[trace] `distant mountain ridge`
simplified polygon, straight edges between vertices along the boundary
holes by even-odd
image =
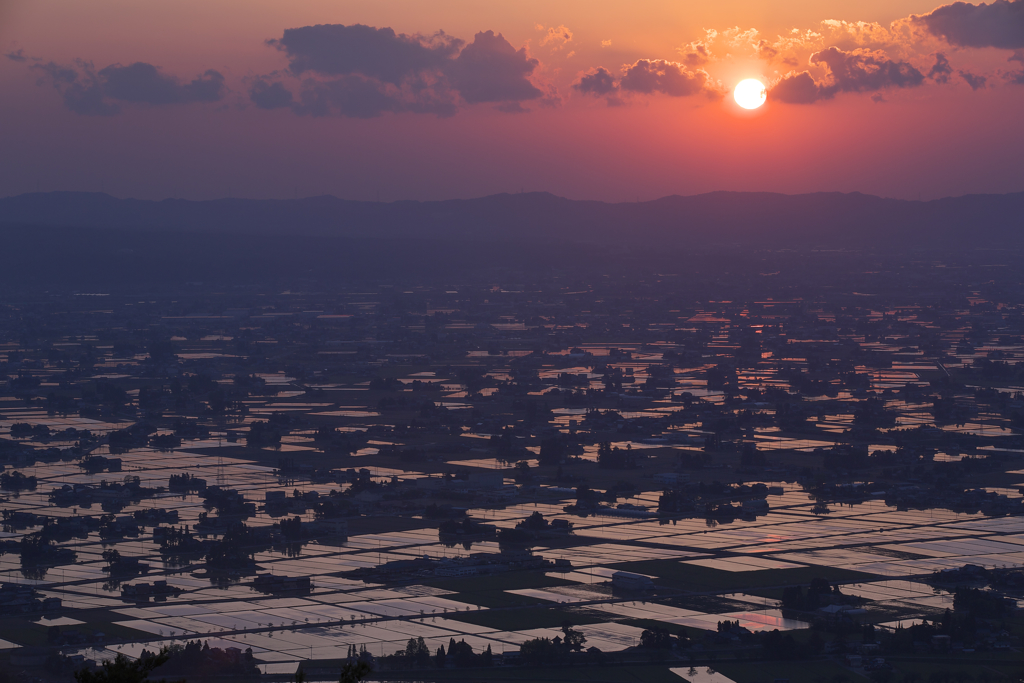
[[[690,196],[670,196],[648,202],[622,203],[570,200],[547,193],[499,194],[470,200],[373,202],[344,200],[331,196],[286,200],[223,199],[203,201],[118,199],[102,193],[52,192],[24,194],[0,199],[0,225],[203,233],[500,241],[541,240],[603,244],[630,242],[635,247],[702,245],[827,246],[1017,246],[1024,244],[1024,192],[998,195],[972,195],[921,202],[883,198],[857,193],[820,193],[797,195],[745,192],[719,192]]]

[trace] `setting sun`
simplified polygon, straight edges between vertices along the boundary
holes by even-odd
[[[736,103],[742,108],[751,110],[760,107],[766,100],[766,89],[763,83],[756,79],[746,79],[739,82],[736,86],[733,93]]]

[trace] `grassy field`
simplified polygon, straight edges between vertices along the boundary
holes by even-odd
[[[490,609],[499,608],[550,605],[550,602],[536,598],[508,593],[498,590],[493,591],[481,591],[469,593],[460,593],[444,596],[450,599],[477,605]]]
[[[732,590],[746,592],[754,589],[772,586],[807,584],[814,578],[824,578],[834,582],[853,582],[873,579],[873,575],[831,567],[811,567],[733,572],[687,564],[674,560],[648,560],[611,565],[616,569],[656,576],[658,585],[695,592]]]
[[[496,575],[452,578],[437,578],[424,581],[426,585],[455,592],[447,598],[489,608],[514,607],[547,604],[552,604],[547,601],[520,595],[507,593],[506,591],[530,588],[541,588],[566,585],[572,585],[570,581],[548,576],[541,571],[525,571],[521,572],[510,572]]]
[[[853,683],[869,680],[831,660],[816,660],[814,661],[786,662],[755,662],[723,663],[712,668],[738,683],[771,683],[778,679],[787,679],[792,683],[818,683],[844,680]]]
[[[450,619],[494,629],[508,631],[526,630],[538,628],[558,628],[567,621],[574,625],[600,623],[608,620],[607,614],[602,617],[579,610],[538,606],[504,610],[491,610],[479,612],[467,612],[448,615]]]
[[[512,590],[570,585],[574,585],[573,582],[555,577],[547,576],[543,571],[519,571],[499,574],[462,577],[427,579],[423,584],[464,594],[484,592]]]
[[[506,681],[529,681],[539,683],[685,683],[684,679],[671,672],[668,665],[603,666],[527,667],[497,668],[487,670],[475,669],[469,670],[449,669],[432,672],[430,680],[441,681],[470,681],[474,683]],[[422,674],[403,676],[397,672],[388,672],[387,678],[393,680],[423,680]]]
[[[897,679],[908,673],[917,674],[920,681],[927,681],[933,674],[952,676],[951,680],[962,680],[966,681],[978,679],[987,674],[988,678],[995,679],[1001,676],[1019,677],[1024,676],[1024,665],[1021,661],[1020,653],[1019,652],[987,653],[980,658],[974,653],[955,655],[936,661],[927,656],[915,657],[890,656],[885,659],[894,667]],[[972,677],[967,678],[964,674]]]
[[[79,610],[67,614],[86,623],[84,624],[60,627],[62,632],[71,631],[78,631],[87,636],[91,636],[98,631],[104,633],[108,641],[146,639],[150,634],[113,623],[113,619],[127,619],[121,615],[103,610]],[[0,619],[0,638],[26,646],[48,646],[48,628],[29,619],[38,619],[37,614],[27,617],[11,617]]]

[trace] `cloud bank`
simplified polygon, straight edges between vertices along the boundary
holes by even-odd
[[[810,63],[824,67],[827,76],[817,83],[807,71],[786,76],[771,89],[771,96],[783,102],[805,104],[832,98],[838,93],[853,92],[877,92],[885,89],[918,87],[924,83],[925,77],[917,68],[906,62],[890,59],[882,52],[859,50],[848,52],[835,47],[830,47],[811,56]]]
[[[1016,49],[1024,48],[1024,0],[996,0],[990,4],[973,5],[963,2],[942,6],[925,15],[911,17],[913,22],[923,27],[934,36],[945,40],[950,44],[958,47]]]
[[[721,89],[703,69],[690,70],[682,63],[658,59],[641,59],[631,64],[623,65],[618,80],[607,68],[599,67],[582,74],[571,86],[581,94],[607,98],[608,104],[613,106],[623,104],[620,95],[667,95],[673,97],[686,97],[701,94],[713,97],[721,96]]]
[[[119,112],[121,103],[126,103],[158,106],[221,101],[227,92],[224,76],[216,70],[208,70],[185,84],[177,78],[163,73],[155,66],[141,61],[125,66],[114,64],[96,71],[92,64],[81,59],[69,66],[27,57],[20,51],[6,55],[11,60],[19,62],[31,62],[30,67],[40,74],[39,83],[48,83],[59,92],[66,108],[78,114],[104,116],[114,115]]]
[[[679,46],[677,60],[642,57],[613,70],[601,65],[579,71],[569,86],[578,95],[605,99],[610,106],[648,97],[722,96],[724,87],[710,76],[719,64],[740,58],[754,58],[764,63],[773,101],[806,105],[831,100],[843,93],[866,93],[883,102],[883,92],[917,88],[924,85],[965,85],[977,91],[1007,83],[1024,85],[1024,70],[986,72],[971,63],[971,49],[1014,50],[1008,60],[1024,63],[1024,0],[995,0],[988,4],[951,3],[922,15],[912,15],[888,25],[827,19],[811,29],[796,28],[773,39],[752,28],[705,29],[702,37]],[[362,25],[322,24],[289,28],[265,43],[282,54],[285,63],[278,72],[242,78],[239,103],[261,110],[283,110],[300,116],[370,118],[388,114],[416,113],[447,117],[472,106],[489,105],[502,112],[521,113],[533,104],[546,105],[561,101],[556,87],[545,80],[561,68],[546,69],[525,47],[516,48],[500,32],[480,31],[468,42],[440,31],[430,35],[396,33],[392,28]],[[221,72],[210,69],[188,81],[143,61],[97,68],[84,59],[66,65],[29,56],[20,49],[4,55],[11,61],[25,65],[59,93],[66,108],[81,115],[110,116],[132,106],[158,107],[222,101],[230,91]],[[537,25],[551,59],[571,60],[580,37],[564,25],[548,27]],[[612,43],[600,39],[602,49]]]
[[[287,55],[289,75],[299,79],[297,97],[282,82],[259,77],[249,90],[250,100],[258,107],[267,109],[288,107],[300,115],[372,118],[387,112],[431,113],[440,116],[452,116],[464,105],[492,103],[504,111],[523,111],[522,103],[542,99],[545,93],[530,80],[539,63],[524,48],[516,49],[499,33],[481,31],[468,43],[441,32],[429,36],[398,34],[391,29],[357,25],[317,25],[285,30],[281,38],[267,42]]]

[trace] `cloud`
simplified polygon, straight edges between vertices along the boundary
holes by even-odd
[[[923,74],[908,62],[890,59],[883,53],[872,51],[856,50],[848,53],[836,47],[830,47],[811,56],[810,60],[812,64],[823,64],[829,69],[832,83],[829,87],[838,92],[850,92],[875,91],[886,88],[906,88],[920,86],[924,80]]]
[[[987,77],[975,74],[962,70],[961,69],[958,73],[963,80],[975,91],[985,88],[987,83]]]
[[[607,106],[621,106],[623,102],[619,95],[619,85],[612,74],[603,67],[599,67],[582,74],[572,86],[577,91],[585,95],[591,95],[597,97],[606,97]]]
[[[107,116],[117,114],[120,110],[119,102],[139,104],[160,105],[221,101],[227,91],[223,75],[211,69],[184,85],[174,77],[161,73],[157,67],[140,61],[127,66],[115,64],[96,71],[90,62],[78,59],[72,66],[32,59],[35,63],[29,66],[42,74],[40,85],[47,82],[60,93],[66,108],[78,114]]]
[[[625,92],[648,95],[663,94],[675,97],[683,97],[704,93],[710,95],[719,94],[707,73],[702,70],[690,71],[681,63],[662,60],[641,59],[634,63],[622,66],[622,76],[617,81],[613,74],[603,67],[597,67],[582,74],[573,85],[573,89],[582,94],[598,97],[606,97],[609,106],[617,106],[623,104],[620,94]]]
[[[298,115],[321,116],[333,115],[351,118],[373,118],[386,113],[428,113],[443,117],[455,115],[458,108],[454,94],[450,90],[440,89],[399,87],[359,74],[353,74],[325,80],[309,78],[303,80],[298,101],[292,105],[292,110]]]
[[[397,34],[391,29],[357,25],[314,25],[286,30],[280,39],[266,42],[288,55],[288,74],[303,78],[298,99],[294,99],[285,84],[261,77],[254,82],[248,95],[258,108],[291,107],[298,115],[335,115],[364,118],[391,112],[432,113],[441,116],[451,116],[464,104],[495,103],[501,111],[524,113],[523,101],[540,100],[545,104],[558,100],[547,97],[530,79],[539,64],[524,48],[516,49],[501,35],[492,31],[478,32],[470,44],[441,32],[429,36]],[[563,26],[553,30],[566,42],[571,41],[571,32]]]
[[[974,5],[962,2],[942,6],[925,15],[911,15],[911,22],[924,27],[933,35],[959,47],[1016,49],[1024,48],[1024,0],[996,0],[990,4]]]
[[[362,25],[321,24],[284,30],[282,39],[266,41],[287,54],[290,72],[297,76],[312,72],[324,75],[344,75],[359,74],[397,85],[408,77],[422,71],[438,69],[454,56],[462,46],[462,41],[439,32],[430,38],[397,34],[390,28],[378,28]]]
[[[778,62],[794,66],[804,62],[810,54],[832,46],[848,51],[859,49],[898,50],[904,42],[904,37],[893,27],[887,28],[879,24],[870,22],[852,22],[830,19],[819,22],[818,29],[802,29],[794,28],[784,35],[777,36],[774,40],[764,36],[755,28],[742,29],[737,26],[720,31],[705,29],[705,38],[689,45],[702,45],[710,56],[713,49],[726,50],[729,54],[744,53],[771,63]],[[684,50],[684,56],[688,57],[687,63],[694,66],[702,53]]]
[[[820,33],[811,33],[818,36],[823,45],[834,46],[845,50],[866,49],[885,50],[903,45],[904,37],[897,31],[898,23],[888,28],[875,22],[832,20],[825,20],[820,23]]]
[[[943,53],[935,53],[935,63],[931,68],[927,77],[938,83],[947,83],[952,72],[952,70],[947,59]]]
[[[619,85],[622,90],[646,94],[661,93],[675,97],[694,95],[703,91],[712,92],[708,75],[702,70],[688,71],[683,64],[661,60],[641,59],[633,64],[625,67]]]
[[[496,35],[493,31],[477,32],[473,42],[466,46],[446,71],[459,94],[469,103],[520,101],[540,98],[543,94],[528,78],[539,64],[538,60],[529,57],[525,48],[515,49],[500,33]]]
[[[1017,71],[1002,74],[1003,79],[1008,83],[1020,85],[1024,85],[1024,71]],[[1016,62],[1024,64],[1024,51],[1018,50],[1013,53],[1007,59],[1008,62]]]
[[[290,107],[295,103],[292,93],[280,82],[271,82],[260,76],[253,83],[249,90],[249,99],[260,109],[274,109]]]
[[[799,73],[790,73],[773,86],[770,92],[771,97],[782,102],[797,104],[806,104],[815,102],[822,98],[819,86],[807,70]]]
[[[126,102],[157,105],[220,101],[225,93],[224,78],[218,71],[210,70],[186,84],[179,84],[174,77],[161,74],[155,66],[142,62],[137,62],[128,66],[112,65],[100,70],[98,74],[104,95],[109,98]]]
[[[710,47],[711,43],[718,37],[718,32],[713,29],[705,29],[705,39],[693,41],[678,49],[686,65],[692,67],[700,66],[712,60],[712,55]]]
[[[609,38],[609,40],[602,40],[601,43],[601,47],[603,48],[612,46],[612,42]]]
[[[380,82],[360,75],[346,75],[327,81],[317,81],[310,79],[304,81],[299,103],[296,107],[296,113],[314,116],[324,116],[335,114],[353,118],[373,118],[387,111],[400,111],[398,100],[387,92]]]
[[[105,101],[102,85],[91,64],[80,60],[73,66],[64,66],[51,62],[33,64],[31,68],[36,69],[44,75],[39,81],[40,85],[47,81],[59,92],[67,109],[80,115],[109,116],[118,113],[120,109],[117,105]]]
[[[541,46],[552,44],[557,48],[560,48],[573,40],[573,32],[563,24],[556,27],[549,27],[545,36],[540,42]],[[539,26],[540,30],[543,30],[543,26]]]
[[[25,62],[28,58],[24,54],[23,49],[19,49],[3,55],[9,59],[9,60],[21,63]]]
[[[910,88],[920,86],[926,78],[916,67],[907,62],[891,59],[881,52],[860,49],[848,52],[834,46],[811,55],[809,63],[826,68],[826,78],[817,83],[808,72],[790,73],[778,82],[771,90],[771,96],[783,102],[803,104],[829,99],[842,92],[872,92],[892,88]]]
[[[608,70],[603,67],[599,67],[589,71],[583,75],[571,86],[576,90],[584,94],[599,96],[603,96],[612,94],[618,91],[618,86],[613,75]]]

